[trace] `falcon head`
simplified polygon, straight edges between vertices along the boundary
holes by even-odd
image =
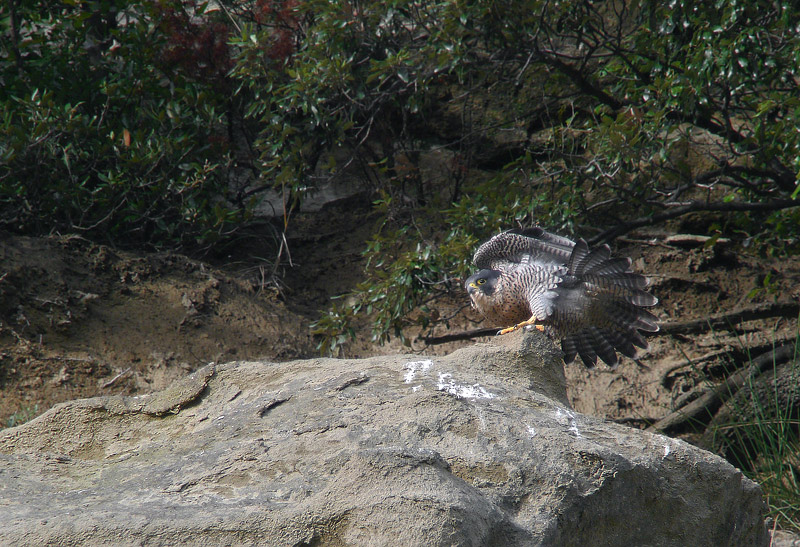
[[[492,296],[497,288],[501,273],[496,270],[484,269],[470,276],[465,282],[465,287],[472,301],[473,305],[480,308],[479,304],[484,298]]]

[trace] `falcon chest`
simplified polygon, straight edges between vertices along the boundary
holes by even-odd
[[[524,321],[531,317],[531,312],[525,288],[516,275],[502,274],[497,286],[491,295],[476,294],[475,305],[479,312],[487,318],[491,323],[506,326]]]

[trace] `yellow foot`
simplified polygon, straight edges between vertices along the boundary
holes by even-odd
[[[543,325],[536,323],[537,319],[533,317],[525,321],[510,327],[500,330],[496,335],[502,335],[510,333],[515,331],[526,326],[532,326],[538,330],[543,332],[544,328]]]

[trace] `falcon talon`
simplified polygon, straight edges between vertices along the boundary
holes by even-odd
[[[632,358],[636,357],[636,347],[645,349],[649,346],[639,331],[654,332],[659,330],[658,319],[646,309],[657,304],[658,299],[647,291],[648,279],[632,271],[630,258],[613,257],[607,244],[590,249],[582,238],[576,242],[535,227],[522,230],[511,230],[496,235],[477,249],[472,261],[480,270],[464,282],[472,304],[490,323],[512,325],[499,331],[498,335],[506,334],[527,326],[543,331],[548,327],[547,333],[559,339],[567,364],[579,356],[587,367],[595,366],[598,357],[612,368],[618,364],[617,352]]]

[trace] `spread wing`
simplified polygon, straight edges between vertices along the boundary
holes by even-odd
[[[607,244],[590,250],[584,240],[573,241],[538,228],[502,232],[481,245],[472,259],[478,268],[499,270],[525,286],[531,313],[544,323],[552,334],[561,339],[566,362],[571,362],[578,354],[588,367],[596,365],[598,357],[611,366],[617,365],[617,352],[633,358],[637,347],[645,349],[648,345],[639,331],[655,332],[659,329],[656,316],[642,308],[654,306],[659,300],[645,290],[648,284],[646,277],[632,271],[630,258],[613,258]]]
[[[493,237],[478,248],[473,257],[474,264],[480,269],[493,269],[503,271],[513,270],[520,265],[532,263],[539,265],[561,266],[567,263],[572,253],[575,242],[563,237],[548,232],[538,227],[521,230],[512,230],[501,233]]]
[[[654,332],[659,330],[657,318],[643,308],[653,306],[659,302],[657,298],[645,290],[649,282],[645,277],[631,270],[631,260],[627,258],[612,258],[609,247],[605,245],[590,250],[584,240],[579,240],[573,249],[567,264],[567,272],[554,290],[553,311],[549,318],[554,331],[562,340],[562,347],[567,363],[579,355],[587,366],[594,366],[598,357],[612,367],[617,364],[617,351],[632,358],[636,355],[635,347],[648,348],[647,343],[639,331]]]

